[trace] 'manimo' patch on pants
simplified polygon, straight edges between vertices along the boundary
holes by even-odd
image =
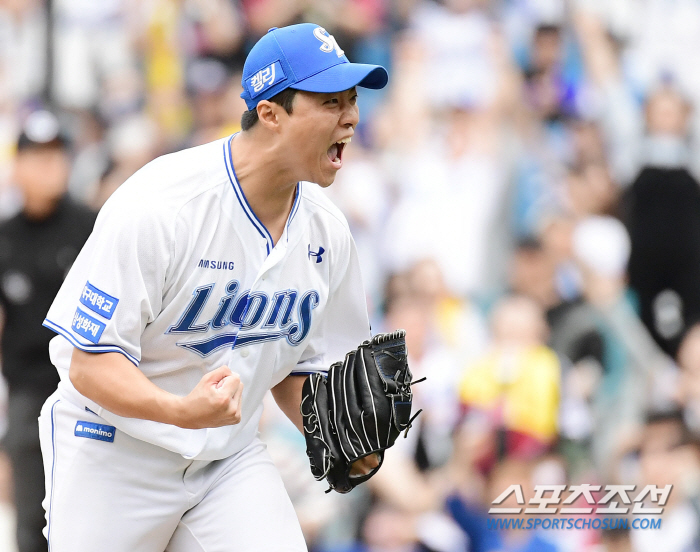
[[[115,427],[106,425],[93,423],[85,421],[77,421],[74,434],[79,437],[84,437],[109,442],[113,442],[114,440],[116,429]]]

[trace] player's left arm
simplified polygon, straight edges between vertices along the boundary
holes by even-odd
[[[302,387],[307,375],[290,375],[270,390],[278,406],[287,417],[292,421],[299,431],[303,433],[303,421],[300,408],[302,393]]]
[[[271,389],[273,397],[278,406],[282,411],[294,424],[303,435],[303,420],[300,409],[302,396],[302,387],[308,375],[290,375],[277,385]],[[369,473],[379,465],[379,459],[374,455],[359,459],[353,465],[351,471],[351,475],[364,475]]]

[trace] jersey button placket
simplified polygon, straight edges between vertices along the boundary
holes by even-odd
[[[241,353],[241,357],[243,358],[247,358],[249,355],[249,351],[246,349],[242,349]]]

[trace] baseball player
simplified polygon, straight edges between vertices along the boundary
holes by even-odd
[[[103,206],[90,238],[76,260],[43,323],[58,334],[50,343],[50,356],[62,379],[57,390],[45,403],[39,422],[46,475],[46,534],[51,552],[175,552],[306,551],[294,510],[257,431],[264,395],[270,388],[281,410],[301,429],[301,389],[306,375],[323,372],[370,335],[357,254],[344,217],[317,189],[331,184],[343,163],[343,152],[358,122],[356,86],[381,89],[389,80],[384,67],[350,63],[333,37],[317,25],[305,24],[270,30],[252,49],[243,68],[243,97],[249,109],[243,116],[241,133],[218,141],[158,158],[134,174]],[[352,463],[353,472],[361,476],[376,468],[377,458],[370,456]]]

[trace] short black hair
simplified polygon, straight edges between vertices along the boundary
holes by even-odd
[[[645,421],[645,425],[650,425],[670,422],[674,422],[684,426],[685,422],[683,410],[677,407],[672,407],[665,410],[650,410],[646,412]]]
[[[297,91],[296,89],[286,88],[268,100],[282,106],[288,114],[292,113],[293,104]],[[255,108],[244,112],[241,118],[241,130],[246,131],[253,127],[258,121],[257,109]]]
[[[545,23],[538,25],[535,32],[536,36],[540,36],[549,34],[553,34],[560,35],[561,33],[561,28],[559,25],[550,23]]]
[[[516,247],[516,251],[540,252],[544,250],[544,247],[542,242],[537,236],[527,235],[517,240]]]

